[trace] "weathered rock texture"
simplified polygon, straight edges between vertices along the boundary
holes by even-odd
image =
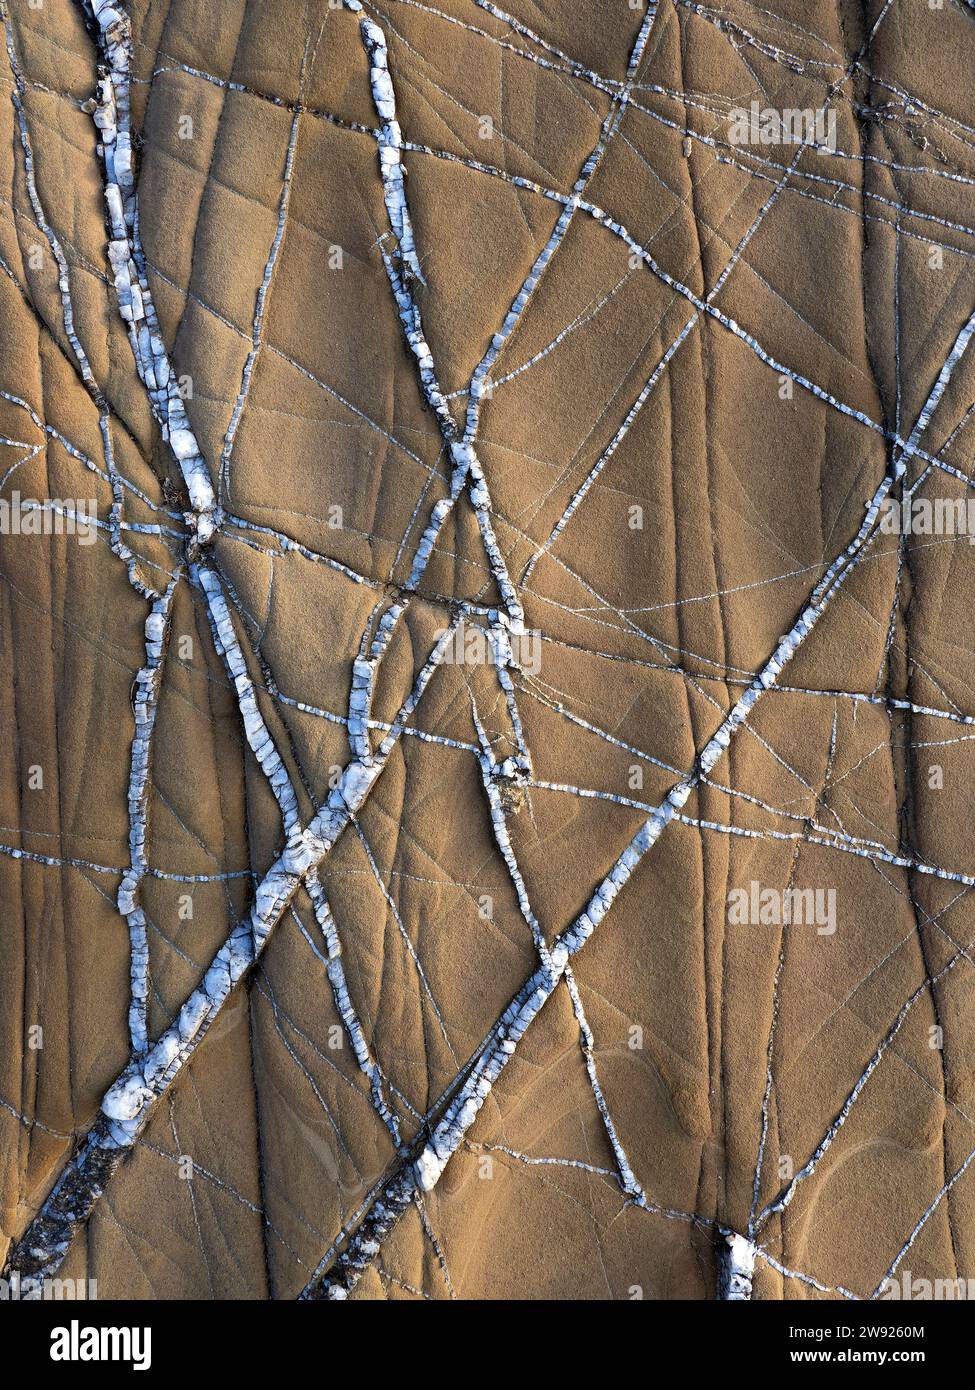
[[[6,1274],[96,1279],[100,1298],[871,1298],[894,1279],[975,1279],[975,805],[974,508],[975,342],[975,9],[961,0],[591,3],[387,0],[0,0],[5,49],[0,148],[0,877],[0,1171]],[[797,140],[761,139],[763,113],[809,113]],[[930,527],[888,523],[929,503]]]

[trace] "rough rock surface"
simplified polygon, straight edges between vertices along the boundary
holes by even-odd
[[[872,1298],[892,1279],[975,1280],[975,839],[975,667],[970,600],[975,579],[975,7],[961,0],[564,2],[465,0],[0,0],[5,45],[0,113],[0,1183],[5,1274],[96,1280],[99,1298]]]

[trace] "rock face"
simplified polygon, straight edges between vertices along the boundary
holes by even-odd
[[[965,3],[695,3],[358,0],[0,0],[5,46],[0,234],[0,1025],[4,1277],[95,1280],[99,1298],[871,1298],[911,1281],[975,1280],[975,840],[975,658],[968,598],[975,583],[975,7]]]

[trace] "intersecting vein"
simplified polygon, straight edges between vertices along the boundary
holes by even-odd
[[[138,675],[129,780],[129,864],[125,869],[0,846],[0,853],[48,867],[122,876],[116,904],[130,926],[132,1061],[103,1098],[100,1114],[12,1255],[12,1268],[52,1273],[125,1153],[144,1142],[141,1136],[159,1098],[170,1090],[239,980],[258,960],[276,923],[290,908],[305,940],[326,967],[334,1003],[395,1152],[387,1173],[374,1186],[346,1229],[351,1233],[340,1254],[335,1243],[315,1269],[304,1296],[346,1297],[406,1208],[414,1206],[451,1296],[448,1262],[427,1214],[422,1195],[435,1186],[530,1025],[564,978],[576,1019],[588,1080],[618,1171],[505,1151],[519,1162],[564,1163],[611,1176],[630,1205],[713,1229],[722,1237],[745,1241],[749,1258],[819,1291],[853,1297],[849,1290],[785,1266],[754,1239],[815,1171],[918,1000],[969,954],[963,946],[906,1000],[804,1167],[759,1213],[759,1188],[769,1123],[781,950],[774,985],[764,1096],[747,1240],[699,1213],[669,1211],[651,1202],[635,1178],[597,1075],[594,1042],[570,963],[671,820],[700,832],[804,842],[971,886],[975,877],[848,833],[832,804],[837,721],[834,713],[826,782],[821,795],[748,724],[756,703],[767,690],[845,700],[969,725],[975,721],[941,692],[951,710],[874,692],[815,691],[780,684],[779,677],[850,575],[869,558],[881,509],[894,488],[907,494],[906,467],[914,459],[926,464],[912,494],[935,468],[971,486],[974,479],[921,445],[975,331],[975,313],[960,329],[907,439],[902,437],[899,302],[895,304],[897,408],[892,430],[785,366],[712,302],[782,190],[814,197],[792,184],[801,149],[787,168],[748,153],[750,176],[775,183],[761,210],[704,300],[664,269],[619,221],[584,197],[593,172],[628,105],[667,125],[675,124],[631,99],[638,88],[679,100],[681,94],[636,79],[657,6],[649,4],[621,81],[590,71],[488,0],[476,4],[542,52],[527,51],[416,0],[401,0],[570,78],[581,77],[611,99],[598,139],[569,195],[495,168],[402,139],[384,35],[378,23],[359,17],[379,125],[377,131],[326,113],[312,113],[376,142],[389,229],[380,250],[423,395],[432,408],[451,466],[447,496],[435,506],[413,555],[409,581],[396,592],[284,534],[228,514],[222,508],[234,440],[263,341],[266,297],[284,236],[302,103],[267,97],[292,112],[277,226],[258,290],[248,354],[216,471],[219,496],[177,391],[158,325],[138,230],[129,109],[131,26],[107,0],[82,0],[103,60],[95,114],[111,238],[108,249],[122,318],[162,437],[177,461],[191,500],[182,527],[129,522],[122,515],[124,490],[160,510],[114,467],[111,409],[98,388],[74,324],[70,268],[37,194],[23,93],[34,84],[21,74],[5,0],[0,0],[29,199],[58,266],[63,328],[100,422],[104,471],[24,402],[7,392],[4,399],[26,410],[45,438],[40,444],[0,441],[29,451],[11,466],[18,469],[53,439],[112,486],[113,506],[106,528],[113,553],[126,564],[131,585],[151,606],[145,623],[145,662]],[[593,623],[609,612],[654,647],[664,664],[657,668],[685,677],[717,713],[718,723],[686,772],[638,749],[569,711],[555,687],[545,687],[518,670],[509,637],[524,630],[520,592],[536,560],[557,540],[636,418],[634,417],[701,316],[713,318],[771,368],[833,410],[878,434],[891,446],[886,471],[851,542],[823,570],[795,624],[756,674],[701,656],[715,673],[696,677],[682,669],[687,653],[640,631],[632,617],[580,580],[602,607],[575,611]],[[320,866],[343,830],[351,824],[407,946],[450,1046],[420,961],[356,817],[403,733],[477,756],[497,848],[504,860],[540,963],[406,1145],[387,1096],[396,1093],[366,1041],[365,1028],[348,990],[337,929],[320,878]],[[498,516],[475,447],[482,404],[498,358],[523,317],[541,277],[578,210],[617,238],[692,311],[517,586],[499,541]],[[215,646],[226,668],[246,738],[278,802],[286,845],[263,876],[254,875],[254,905],[216,953],[183,1008],[150,1046],[146,1010],[149,983],[146,917],[138,900],[147,876],[214,882],[234,875],[164,873],[148,865],[147,834],[152,735],[176,587],[184,573],[201,596]],[[423,329],[417,287],[425,283],[406,198],[402,155],[410,151],[463,164],[561,205],[554,229],[467,385],[463,433],[450,412]],[[347,714],[336,713],[281,694],[267,666],[262,688],[251,678],[227,603],[228,596],[250,625],[229,581],[208,557],[208,545],[225,532],[244,544],[274,554],[247,533],[383,592],[363,631],[351,676]],[[584,910],[550,945],[535,916],[509,834],[517,792],[533,789],[602,799],[649,813]],[[425,661],[391,724],[372,716],[380,668],[450,512],[466,489],[501,604],[451,604],[454,620]],[[569,721],[678,777],[658,806],[567,782],[534,778],[516,700],[524,692]],[[409,727],[409,721],[446,652],[457,619],[475,615],[484,622],[516,758],[500,759],[470,694],[478,744]],[[327,719],[347,729],[351,758],[336,788],[304,826],[297,791],[257,703],[261,688],[275,701]],[[744,728],[832,815],[838,830],[718,781],[710,775],[734,736]],[[740,45],[794,70],[842,71],[830,48],[800,26],[791,26],[826,47],[829,59],[802,58],[691,0],[675,0],[683,8],[721,29],[737,52]],[[804,822],[803,830],[753,829],[689,815],[683,810],[693,790],[706,785],[776,816]],[[142,579],[142,566],[122,538],[147,533],[177,543],[183,560],[175,560],[162,593]],[[942,224],[965,234],[973,229],[840,181],[804,171],[799,177],[893,207],[896,258],[901,237],[913,234],[901,226],[903,216]],[[968,1168],[975,1151],[947,1178],[888,1267],[888,1278]],[[825,79],[831,97],[857,68],[893,1],[885,0],[860,52],[841,76]],[[294,897],[304,885],[324,944],[325,954],[294,911]],[[278,1022],[279,1006],[271,995],[275,1028],[325,1110],[329,1107]],[[699,686],[699,679],[743,690],[729,710]],[[431,468],[397,553],[397,562],[439,470]],[[894,649],[896,597],[887,622],[881,671]],[[175,68],[230,89],[252,90],[176,62]],[[562,335],[503,380],[524,371],[561,341]],[[940,450],[942,456],[969,418],[962,415]],[[689,130],[687,137],[710,142],[719,163],[721,142]],[[295,361],[286,362],[335,396],[342,398]],[[674,604],[718,599],[725,590]],[[346,0],[349,10],[362,10],[359,0]]]

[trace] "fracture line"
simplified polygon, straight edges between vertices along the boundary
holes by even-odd
[[[152,742],[157,717],[163,664],[171,627],[173,602],[178,580],[174,576],[161,597],[154,601],[145,623],[146,662],[136,677],[134,708],[135,729],[132,743],[128,799],[130,866],[119,887],[116,904],[129,926],[131,999],[129,1007],[129,1031],[133,1055],[143,1055],[148,1047],[147,1016],[149,977],[149,953],[146,916],[141,904],[141,885],[148,871],[147,848]]]

